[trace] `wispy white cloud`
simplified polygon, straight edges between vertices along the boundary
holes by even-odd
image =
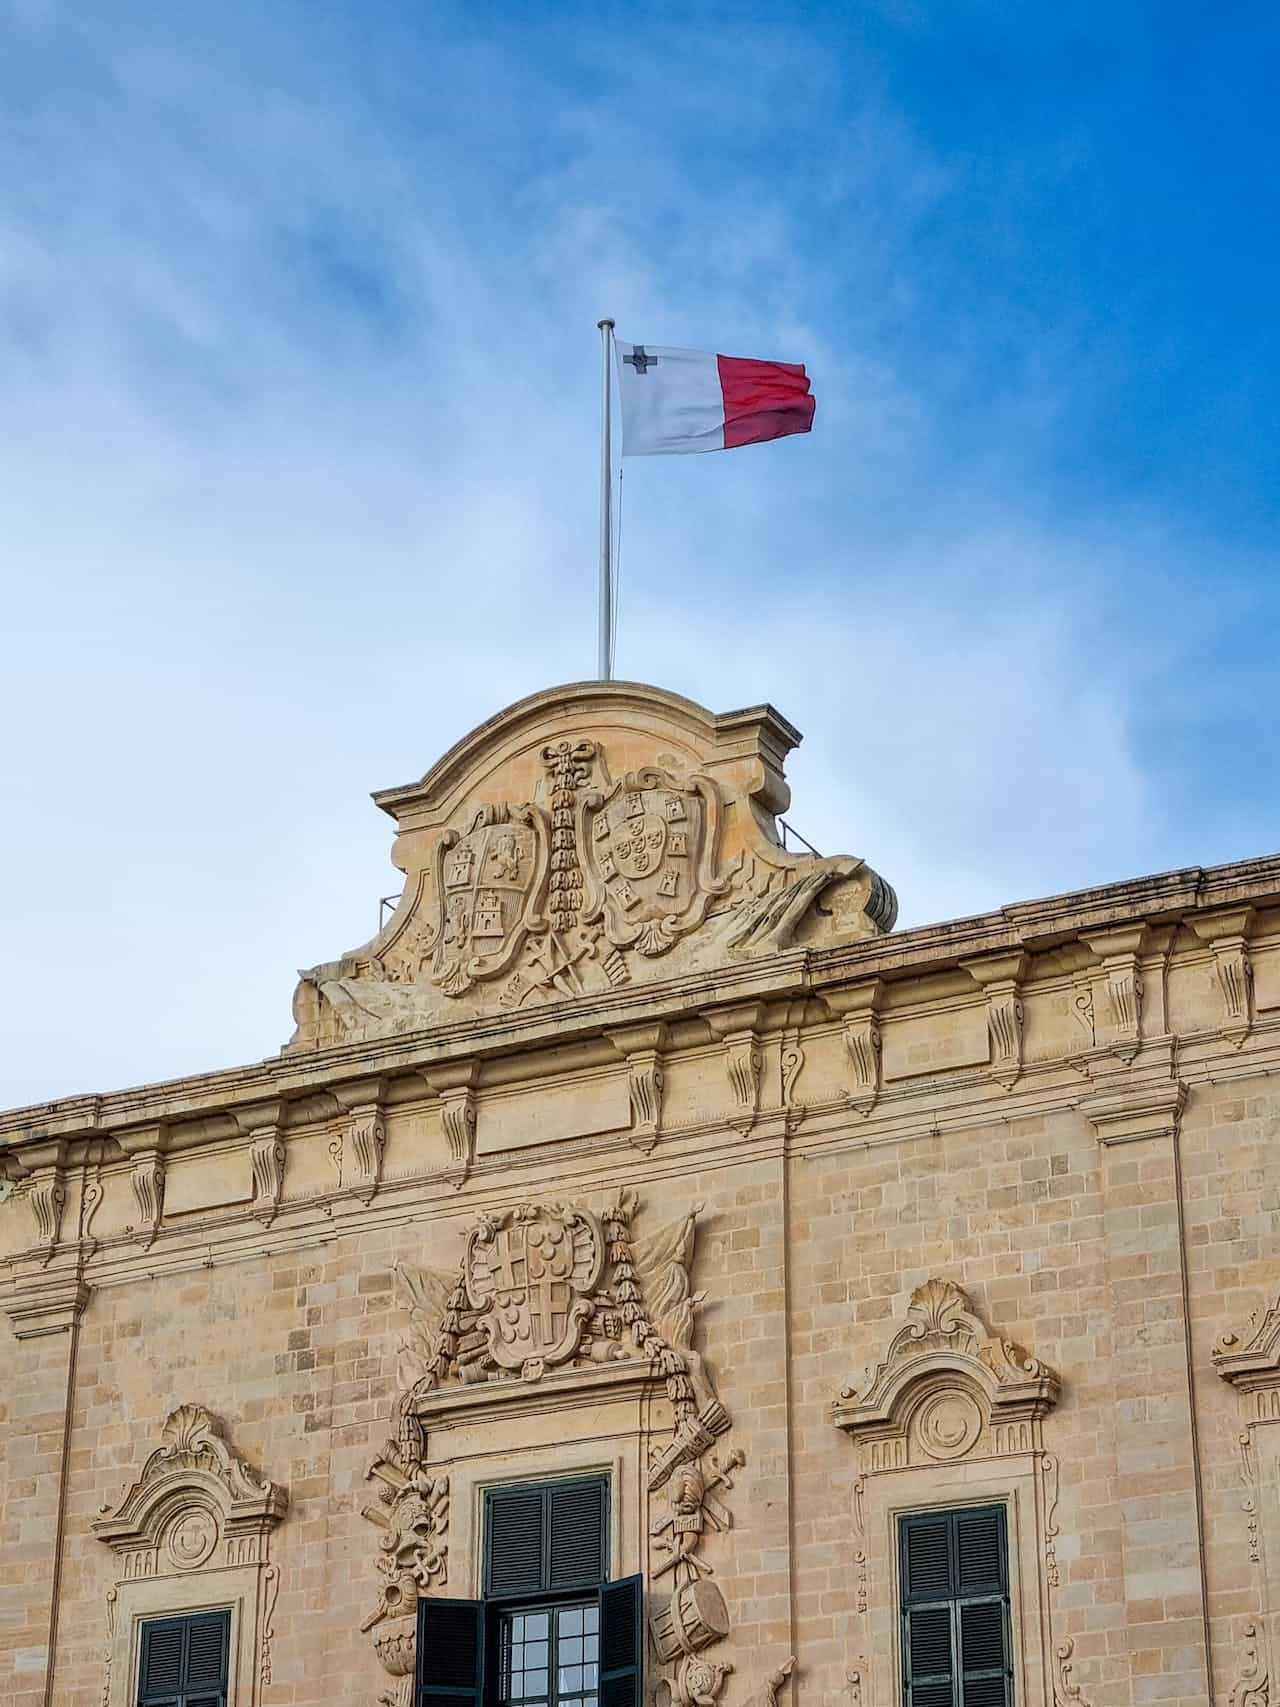
[[[159,23],[127,9],[10,8],[0,191],[0,522],[7,566],[0,882],[10,969],[3,1002],[0,1102],[113,1086],[268,1054],[288,1033],[293,970],[366,938],[395,876],[369,789],[414,777],[467,728],[519,695],[592,669],[596,316],[607,309],[635,336],[805,358],[819,379],[819,431],[768,450],[628,469],[619,667],[723,708],[769,697],[807,732],[794,764],[796,823],[825,850],[863,852],[899,887],[905,920],[920,921],[1156,866],[1184,845],[1142,731],[1153,693],[1152,656],[1106,616],[1116,583],[1185,548],[1136,504],[1122,517],[1050,514],[1010,433],[959,438],[911,340],[938,292],[916,249],[967,171],[923,142],[888,96],[874,64],[834,63],[818,32],[693,29],[660,18],[625,39],[562,8],[487,32],[451,9],[230,7]],[[1021,410],[1052,419],[1070,375],[1060,360],[1019,394]],[[1245,853],[1237,820],[1205,827],[1206,856]],[[1168,611],[1153,619],[1167,657],[1188,645],[1187,625]],[[981,305],[956,303],[956,363]]]

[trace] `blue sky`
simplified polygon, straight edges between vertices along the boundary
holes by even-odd
[[[294,971],[365,939],[396,876],[370,790],[415,778],[464,730],[521,694],[593,673],[599,315],[632,339],[807,362],[819,404],[812,436],[714,457],[649,459],[627,467],[618,668],[724,709],[769,698],[807,734],[792,766],[795,824],[825,852],[861,852],[896,884],[908,925],[1184,864],[1224,862],[1280,848],[1275,675],[1280,227],[1274,80],[1280,20],[1262,5],[1027,6],[902,0],[856,6],[235,3],[206,8],[0,0],[0,506],[6,642],[0,684],[0,923],[10,956],[0,1021],[0,1104],[106,1088],[263,1057],[287,1037]]]

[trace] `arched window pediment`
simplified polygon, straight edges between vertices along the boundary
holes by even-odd
[[[904,1325],[896,1332],[883,1357],[858,1386],[846,1386],[830,1408],[831,1421],[889,1464],[965,1456],[985,1439],[989,1452],[1033,1450],[1038,1442],[1037,1422],[1057,1403],[1061,1385],[1053,1370],[1012,1341],[992,1334],[963,1290],[953,1282],[935,1278],[914,1290]]]

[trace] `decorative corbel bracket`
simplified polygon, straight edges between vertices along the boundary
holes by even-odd
[[[344,1157],[349,1160],[350,1167],[344,1159],[344,1183],[350,1184],[358,1200],[367,1206],[376,1195],[381,1183],[386,1140],[386,1130],[383,1102],[386,1081],[380,1075],[333,1086],[333,1093],[347,1115],[343,1131]]]
[[[668,1029],[664,1022],[616,1029],[608,1033],[609,1041],[627,1065],[631,1124],[629,1130],[630,1143],[646,1153],[652,1150],[661,1137],[665,1079],[664,1057],[669,1039]]]
[[[1022,1072],[1025,1013],[1021,985],[1030,964],[1030,958],[1023,950],[965,961],[961,964],[983,991],[986,1001],[989,1048],[988,1075],[1006,1090],[1010,1090]]]
[[[54,1140],[23,1151],[22,1158],[24,1173],[19,1190],[30,1206],[34,1228],[34,1251],[40,1255],[42,1266],[48,1266],[59,1244],[67,1195],[65,1170],[67,1147],[65,1140]]]
[[[764,1015],[764,1003],[747,1003],[708,1013],[704,1016],[714,1036],[723,1041],[725,1066],[732,1100],[727,1122],[745,1137],[752,1131],[759,1116],[763,1074],[763,1054],[759,1034]]]
[[[450,1164],[444,1175],[459,1189],[468,1177],[474,1163],[477,1119],[477,1090],[480,1073],[479,1063],[473,1059],[446,1063],[419,1070],[428,1087],[441,1100],[441,1119],[450,1154]]]
[[[1141,1047],[1144,986],[1140,961],[1148,936],[1148,927],[1144,924],[1084,935],[1079,939],[1101,963],[1101,975],[1097,980],[1103,996],[1101,1011],[1095,994],[1093,1018],[1098,1044],[1126,1064],[1131,1063]]]
[[[121,1148],[131,1160],[130,1182],[136,1204],[138,1218],[133,1234],[144,1250],[150,1250],[162,1226],[165,1189],[165,1162],[169,1133],[166,1123],[157,1124],[117,1135]]]
[[[1246,907],[1225,912],[1186,916],[1185,924],[1212,951],[1222,1002],[1222,1033],[1235,1048],[1240,1048],[1249,1034],[1253,1017],[1253,971],[1248,944],[1248,939],[1254,916],[1254,908]]]
[[[252,1179],[252,1212],[264,1227],[270,1227],[278,1211],[282,1195],[287,1156],[283,1135],[284,1099],[270,1099],[265,1101],[234,1109],[233,1114],[241,1130],[249,1136]]]
[[[865,1117],[869,1115],[879,1097],[882,1082],[879,1008],[884,986],[882,980],[876,979],[850,988],[824,991],[821,998],[829,1013],[843,1022],[843,1040],[850,1067],[850,1082],[845,1094],[849,1106]]]

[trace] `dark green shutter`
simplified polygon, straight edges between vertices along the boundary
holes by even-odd
[[[606,1577],[607,1485],[602,1478],[491,1491],[487,1498],[485,1561],[485,1594],[489,1599],[515,1599],[523,1596],[594,1588]]]
[[[228,1679],[230,1614],[225,1611],[146,1621],[141,1625],[138,1707],[226,1707]]]
[[[899,1529],[905,1697],[907,1707],[1013,1707],[1008,1595],[1006,1517],[1003,1506],[903,1517]]]
[[[600,1660],[599,1707],[641,1707],[643,1638],[642,1613],[643,1579],[638,1575],[601,1587],[599,1591]]]
[[[483,1602],[426,1597],[418,1600],[415,1691],[417,1707],[483,1707],[485,1640],[485,1611]]]
[[[577,1588],[593,1588],[605,1578],[606,1485],[601,1480],[591,1480],[556,1486],[548,1490],[548,1520],[547,1589],[554,1592]]]
[[[544,1589],[545,1505],[544,1489],[531,1487],[493,1492],[488,1498],[486,1593],[489,1597],[500,1598],[539,1592]]]

